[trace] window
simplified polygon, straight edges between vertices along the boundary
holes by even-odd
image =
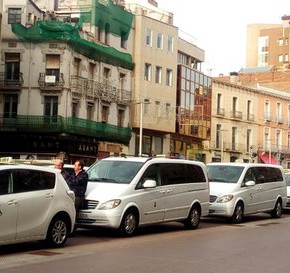
[[[93,116],[94,104],[92,103],[88,103],[87,106],[87,120],[93,120]]]
[[[109,45],[110,40],[109,42],[109,36],[110,28],[109,24],[106,24],[105,29],[105,44],[108,45]]]
[[[107,123],[108,122],[109,112],[109,107],[107,105],[103,105],[102,108],[102,121],[103,123]]]
[[[19,23],[21,23],[21,8],[8,8],[8,24]]]
[[[221,145],[222,137],[221,139],[222,129],[221,124],[217,124],[216,127],[216,148],[220,148],[221,146]]]
[[[251,129],[247,129],[246,138],[246,149],[248,153],[250,151],[251,143],[252,130]]]
[[[277,121],[278,123],[282,123],[283,122],[282,117],[282,104],[278,102],[277,105]]]
[[[125,111],[124,109],[118,109],[118,122],[117,126],[122,127],[124,127]]]
[[[237,127],[232,127],[232,150],[236,150],[236,146],[237,136]]]
[[[121,33],[121,48],[126,49],[127,47],[127,37],[125,33]]]
[[[172,86],[172,76],[173,74],[171,69],[167,69],[166,72],[166,85],[168,86]]]
[[[47,172],[32,170],[18,169],[20,170],[12,170],[13,180],[13,192],[18,193],[23,192],[36,191],[49,189],[53,189],[55,185],[55,174]]]
[[[11,95],[5,94],[4,97],[4,110],[3,117],[6,118],[16,118],[17,114],[18,100],[18,95],[15,94]]]
[[[44,101],[44,115],[46,119],[46,121],[50,121],[55,122],[57,121],[58,109],[58,97],[56,96],[45,96]]]
[[[168,35],[167,48],[168,52],[173,52],[173,37],[169,36]]]
[[[159,118],[161,117],[161,108],[160,101],[155,101],[155,108],[156,106],[155,112],[155,116]]]
[[[162,49],[163,49],[163,34],[162,33],[158,33],[157,36],[157,48]]]
[[[284,56],[284,61],[287,62],[289,61],[289,56],[290,55],[286,54]]]
[[[60,55],[48,54],[50,55],[46,55],[46,76],[49,76],[54,77],[50,79],[50,83],[52,80],[54,83],[59,81],[60,73]]]
[[[143,115],[148,114],[149,108],[148,110],[150,102],[149,99],[145,99],[144,101],[143,114],[145,114]]]
[[[145,75],[145,80],[150,81],[151,79],[151,64],[145,63],[145,73],[144,77]]]
[[[73,102],[72,105],[72,117],[74,118],[78,117],[79,103]]]
[[[281,64],[283,61],[283,55],[281,53],[278,57],[278,60]]]
[[[158,66],[156,66],[155,77],[155,83],[157,83],[161,84],[162,70],[162,68]]]
[[[73,64],[74,68],[74,75],[79,76],[81,75],[81,59],[77,58],[74,58]]]
[[[89,63],[89,79],[94,79],[95,69],[96,71],[96,65],[93,63]]]
[[[109,79],[111,75],[111,70],[110,69],[105,67],[103,71],[103,76],[105,80],[109,80]]]
[[[171,114],[170,116],[171,112],[170,109],[171,111],[171,107],[170,103],[166,103],[166,110],[165,108],[166,114],[166,118],[170,118]]]
[[[283,46],[283,38],[280,38],[278,41],[278,45],[281,46]]]
[[[147,46],[152,46],[152,30],[150,29],[146,29],[146,41],[145,42]]]
[[[5,53],[5,81],[19,81],[20,77],[20,54],[18,53]]]
[[[277,130],[276,133],[276,149],[277,151],[281,150],[281,139],[282,135],[281,130]]]

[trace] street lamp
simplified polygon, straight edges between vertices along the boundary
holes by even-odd
[[[146,100],[145,101],[141,101],[136,103],[136,104],[140,104],[140,112],[139,129],[139,151],[138,156],[141,157],[142,155],[142,147],[143,131],[143,104],[150,104],[150,102]]]

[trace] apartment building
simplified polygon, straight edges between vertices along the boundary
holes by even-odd
[[[61,153],[69,163],[78,158],[86,159],[87,164],[111,153],[120,153],[124,147],[128,146],[131,136],[131,129],[129,125],[129,104],[131,97],[131,74],[134,67],[132,55],[132,35],[131,31],[133,15],[110,1],[100,1],[92,6],[89,2],[82,6],[78,6],[76,1],[71,6],[66,5],[66,13],[60,1],[54,1],[52,5],[58,9],[42,11],[32,0],[13,1],[3,0],[2,37],[2,48],[1,55],[3,63],[0,67],[1,110],[0,143],[1,155],[21,158],[30,157],[41,159],[51,159]],[[37,0],[37,4],[41,5],[41,0]]]
[[[288,75],[290,71],[280,72],[276,71],[274,72],[252,73],[243,74],[231,73],[231,77],[221,77],[215,78],[213,82],[212,121],[212,130],[211,147],[216,147],[212,156],[219,160],[219,156],[222,155],[224,161],[233,161],[237,158],[244,161],[251,160],[258,162],[277,164],[281,165],[287,169],[290,164],[290,120],[290,93],[286,88],[289,84]],[[238,115],[232,116],[232,112],[229,112],[230,116],[226,118],[226,109],[236,109]],[[232,146],[239,147],[239,156],[233,157]],[[230,121],[230,125],[226,129],[224,124]],[[236,116],[240,117],[238,125],[236,122]],[[239,93],[233,93],[232,90],[239,90]],[[232,145],[236,142],[239,145]],[[226,91],[230,87],[230,92]],[[241,91],[245,92],[244,96]],[[285,88],[278,88],[281,86]]]
[[[289,43],[289,28],[290,16],[285,15],[281,17],[282,23],[280,24],[254,24],[248,25],[247,30],[247,37],[246,60],[246,67],[261,67],[274,66],[276,70],[285,70],[290,69],[289,62],[289,56],[290,52]]]
[[[204,51],[196,46],[189,37],[182,36],[178,28],[173,25],[173,14],[159,9],[157,1],[142,1],[126,0],[126,8],[135,14],[134,27],[135,38],[134,43],[135,48],[134,53],[135,67],[133,79],[133,86],[132,119],[133,135],[130,143],[131,153],[138,154],[163,154],[191,159],[199,159],[205,161],[205,156],[202,152],[202,144],[204,139],[209,139],[210,134],[209,101],[211,81],[199,71],[204,60]],[[141,136],[142,141],[138,142]]]

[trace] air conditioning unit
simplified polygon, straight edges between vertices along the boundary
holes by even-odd
[[[45,83],[55,83],[56,81],[56,76],[50,76],[52,75],[48,76],[45,76]]]

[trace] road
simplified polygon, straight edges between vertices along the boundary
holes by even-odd
[[[177,273],[243,273],[247,272],[254,273],[266,273],[289,272],[290,265],[289,252],[290,238],[289,234],[290,226],[290,214],[283,215],[281,219],[272,219],[266,214],[247,217],[244,223],[237,225],[228,224],[224,219],[203,218],[199,229],[193,231],[185,230],[181,224],[177,223],[164,224],[140,229],[137,235],[131,238],[123,238],[108,230],[78,230],[76,237],[69,238],[65,247],[60,249],[46,249],[41,243],[33,243],[0,247],[0,271],[5,270],[5,273],[31,272],[44,273],[48,272],[63,273],[81,272],[86,273],[123,273],[127,272],[138,273]]]

